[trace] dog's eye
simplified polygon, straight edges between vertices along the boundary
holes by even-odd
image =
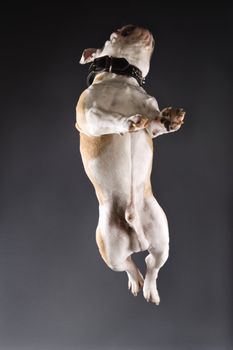
[[[127,26],[124,28],[123,29],[121,32],[121,35],[125,37],[131,34],[136,27],[134,25],[131,25]]]

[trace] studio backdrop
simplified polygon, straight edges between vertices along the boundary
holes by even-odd
[[[227,2],[206,6],[193,1],[183,5],[176,2],[169,3],[158,1],[153,3],[128,1],[77,3],[29,4],[6,5],[2,6],[1,75],[1,146],[0,295],[0,350],[95,350],[152,350],[228,350],[232,349],[232,233],[231,202],[232,118],[230,64],[232,60],[230,12]],[[98,219],[98,205],[93,188],[84,171],[79,150],[79,134],[75,127],[75,109],[78,98],[86,86],[88,67],[79,65],[79,60],[85,48],[102,46],[114,30],[128,23],[144,26],[152,32],[155,38],[155,48],[145,86],[146,91],[157,99],[160,109],[168,106],[183,107],[187,112],[184,125],[179,132],[159,137],[153,141],[155,150],[151,177],[154,194],[167,215],[170,229],[170,256],[165,266],[161,269],[158,281],[161,303],[158,307],[145,301],[141,293],[135,298],[127,291],[127,274],[110,270],[100,257],[95,240],[95,231]],[[146,252],[134,257],[144,274]]]

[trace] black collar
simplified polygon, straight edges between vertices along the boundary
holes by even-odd
[[[136,66],[129,64],[129,62],[124,58],[119,58],[106,56],[95,58],[89,69],[89,73],[87,79],[87,85],[89,86],[92,84],[95,77],[98,73],[105,72],[115,73],[116,74],[130,76],[136,79],[140,86],[141,86],[145,83],[145,79],[143,78],[141,70],[139,70]]]

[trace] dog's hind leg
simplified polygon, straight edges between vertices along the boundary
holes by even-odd
[[[128,289],[131,290],[132,294],[135,296],[136,296],[143,286],[144,280],[142,275],[134,262],[131,257],[130,255],[127,259],[118,265],[117,264],[114,268],[115,271],[124,271],[127,273],[128,277]]]
[[[148,240],[150,245],[148,250],[149,254],[145,259],[147,267],[147,270],[144,283],[143,292],[145,299],[158,305],[160,303],[160,299],[159,294],[157,288],[157,282],[158,273],[160,269],[165,263],[168,257],[169,251],[169,234],[167,220],[165,215],[162,209],[157,202],[153,196],[151,196],[145,199],[143,218],[143,223],[145,234]]]
[[[160,300],[160,299],[157,287],[157,281],[158,273],[160,269],[165,263],[168,257],[168,246],[166,245],[167,246],[159,249],[153,248],[149,249],[150,253],[145,259],[147,267],[147,271],[145,279],[145,281],[143,289],[143,293],[146,300],[154,303],[159,306]]]
[[[143,277],[139,270],[134,262],[131,257],[132,252],[131,247],[130,237],[128,233],[112,225],[110,226],[98,226],[96,232],[96,239],[99,250],[102,257],[105,262],[112,270],[117,271],[125,271],[128,276],[128,289],[131,290],[132,294],[136,296],[142,287],[144,282]]]

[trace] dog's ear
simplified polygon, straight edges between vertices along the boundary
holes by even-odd
[[[95,59],[97,55],[100,51],[99,49],[93,48],[89,48],[84,50],[81,58],[79,62],[81,64],[85,64],[91,62]]]

